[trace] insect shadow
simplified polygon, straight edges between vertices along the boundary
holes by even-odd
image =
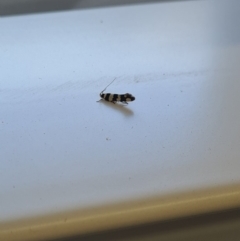
[[[108,106],[108,107],[120,112],[126,116],[128,116],[128,117],[133,115],[135,113],[125,105],[117,103],[115,104],[112,103],[104,100],[105,99],[101,99],[98,101],[96,102],[99,102],[107,106]]]

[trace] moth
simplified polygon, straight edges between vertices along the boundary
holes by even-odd
[[[107,87],[113,83],[116,78],[110,83],[110,84],[106,86],[106,87],[102,92],[101,90],[100,97],[106,101],[111,102],[115,104],[116,102],[120,102],[125,104],[129,104],[127,103],[135,100],[135,97],[131,94],[128,93],[124,94],[117,94],[107,93],[103,93],[107,88]]]

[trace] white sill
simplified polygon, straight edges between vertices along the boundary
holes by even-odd
[[[240,71],[239,66],[240,50],[239,39],[234,27],[239,16],[237,12],[239,1],[229,6],[226,0],[218,4],[214,1],[193,1],[131,6],[1,18],[1,45],[0,64],[1,68],[0,127],[1,166],[0,175],[0,239],[8,240],[35,240],[46,234],[45,238],[54,238],[64,235],[88,232],[155,220],[171,218],[239,206],[240,160],[239,145],[240,141],[239,82]],[[126,107],[98,101],[99,93],[116,77],[116,81],[108,88],[107,92],[123,93],[130,92],[137,99]],[[108,209],[111,218],[104,221]],[[129,212],[135,206],[138,214]],[[186,206],[180,208],[179,203]]]

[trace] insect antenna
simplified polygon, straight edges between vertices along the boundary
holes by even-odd
[[[111,80],[111,83],[107,85],[103,91],[102,90],[100,94],[102,94],[107,88],[109,86],[113,83],[116,78],[114,78],[112,82]]]

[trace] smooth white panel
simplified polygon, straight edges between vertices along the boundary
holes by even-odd
[[[240,35],[233,26],[239,26],[239,1],[191,1],[193,2],[164,3],[56,13],[0,18],[0,159],[0,221],[97,205],[161,194],[173,193],[240,182],[240,140],[239,83]],[[106,90],[115,93],[131,93],[137,98],[127,106],[115,105],[103,101],[99,102],[99,92],[116,77],[116,81]]]

